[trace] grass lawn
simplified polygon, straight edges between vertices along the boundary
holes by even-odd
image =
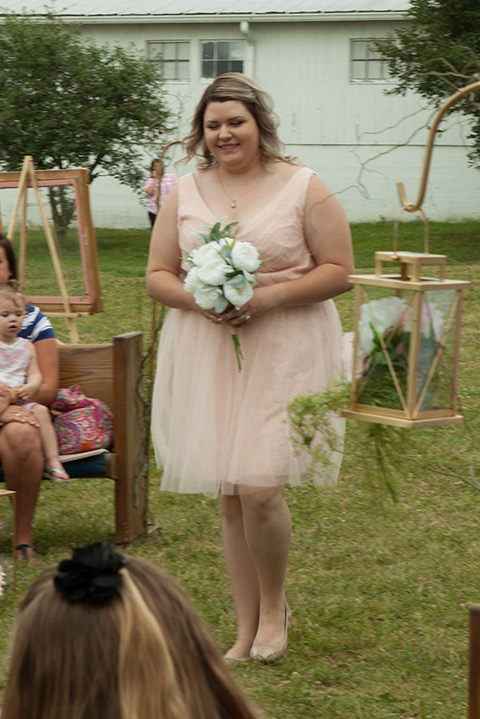
[[[460,386],[461,410],[467,420],[467,426],[417,431],[416,463],[405,460],[404,447],[399,446],[397,462],[402,472],[397,503],[373,493],[365,477],[369,459],[359,455],[364,436],[355,421],[348,424],[344,461],[338,487],[321,491],[309,485],[285,492],[293,518],[293,539],[286,589],[293,614],[289,652],[276,666],[245,664],[234,668],[234,674],[269,719],[347,719],[467,719],[468,607],[480,600],[479,564],[480,546],[480,492],[461,480],[478,473],[480,454],[475,438],[479,433],[478,314],[480,267],[480,222],[431,225],[429,251],[449,255],[447,276],[473,281],[465,297]],[[159,563],[181,583],[223,650],[234,637],[233,607],[223,565],[218,502],[199,496],[176,496],[158,491],[158,472],[152,462],[150,511],[162,530],[136,543],[127,552]],[[35,524],[35,541],[41,564],[31,567],[18,563],[17,593],[7,586],[0,600],[0,692],[4,687],[9,644],[16,608],[25,589],[42,569],[66,556],[74,546],[113,537],[113,487],[108,480],[75,480],[68,486],[43,483]],[[105,305],[105,313],[78,321],[81,342],[106,341],[117,333],[139,329],[149,332],[152,302],[145,295],[143,275],[148,251],[148,231],[98,231],[100,271]],[[392,248],[391,223],[352,225],[358,271],[372,271],[374,250]],[[399,247],[423,252],[423,224],[409,223],[401,227]],[[0,508],[5,527],[0,534],[0,559],[7,567],[11,535],[10,509],[4,501]],[[346,330],[352,329],[353,294],[340,297],[337,303]],[[63,320],[54,321],[60,339],[69,340]]]

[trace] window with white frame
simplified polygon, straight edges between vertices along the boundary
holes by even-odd
[[[162,69],[164,80],[188,81],[189,77],[190,53],[190,43],[187,41],[151,41],[147,43],[147,56],[150,61],[162,63]]]
[[[367,39],[352,39],[350,50],[350,79],[354,81],[366,82],[373,81],[385,81],[389,79],[388,67],[387,63],[378,52],[374,45],[377,40]]]
[[[202,41],[202,48],[201,75],[203,79],[211,79],[227,72],[244,72],[244,67],[245,51],[246,43],[242,41]]]

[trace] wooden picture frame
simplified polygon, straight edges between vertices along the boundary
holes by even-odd
[[[39,295],[26,293],[26,300],[51,316],[73,318],[103,311],[103,305],[99,273],[96,236],[91,215],[89,196],[88,170],[84,168],[77,168],[61,170],[36,170],[33,165],[33,159],[27,155],[21,172],[0,172],[0,189],[18,189],[17,195],[9,228],[6,233],[13,242],[20,206],[23,204],[20,232],[19,246],[14,242],[18,254],[19,268],[19,283],[24,286],[27,248],[27,193],[30,188],[34,190],[60,294]],[[41,188],[58,187],[67,186],[73,188],[76,214],[76,227],[74,231],[78,233],[78,238],[83,275],[84,294],[70,295],[67,289],[53,233],[46,215],[40,191]]]

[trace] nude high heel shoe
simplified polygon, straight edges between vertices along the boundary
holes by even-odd
[[[278,644],[274,645],[261,644],[255,641],[254,642],[250,653],[250,657],[255,660],[268,664],[278,661],[286,652],[288,645],[288,632],[291,620],[291,612],[288,603],[285,601],[285,614],[284,633],[282,639]]]

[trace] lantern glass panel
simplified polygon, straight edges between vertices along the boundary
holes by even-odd
[[[408,368],[411,333],[411,322],[414,293],[410,291],[399,292],[385,288],[373,288],[377,291],[372,293],[370,288],[363,287],[358,326],[358,364],[361,368],[357,382],[356,401],[360,404],[403,410],[407,401]]]
[[[419,410],[426,411],[449,408],[453,404],[455,391],[454,387],[458,306],[458,293],[455,289],[446,291],[426,291],[423,296],[420,324],[420,340],[418,358],[417,391]]]

